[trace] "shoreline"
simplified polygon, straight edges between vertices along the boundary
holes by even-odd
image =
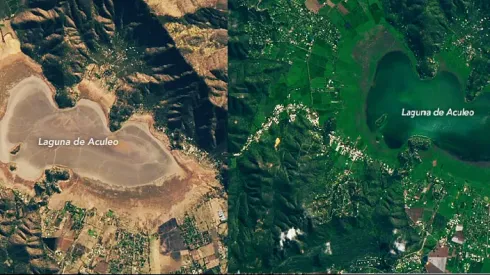
[[[343,89],[348,89],[343,98],[345,100],[347,97],[346,108],[337,117],[339,122],[350,126],[340,128],[344,135],[353,138],[362,137],[367,145],[367,153],[384,161],[390,162],[396,159],[396,154],[398,151],[387,148],[382,140],[378,143],[376,141],[376,135],[370,131],[366,121],[366,112],[367,96],[376,72],[377,64],[381,58],[390,52],[397,51],[401,51],[408,57],[411,62],[412,69],[416,71],[413,54],[410,53],[404,41],[401,41],[396,32],[388,25],[380,24],[373,27],[371,31],[364,37],[351,38],[351,46],[344,48],[344,52],[339,54],[343,56],[344,61],[354,65],[356,73],[355,81],[355,85]],[[464,160],[443,150],[432,142],[434,146],[428,151],[433,151],[423,155],[428,155],[438,158],[440,164],[444,163],[446,167],[456,168],[462,164],[464,168],[458,177],[465,177],[465,174],[470,173],[474,175],[473,178],[477,181],[484,179],[490,178],[490,174],[484,171],[484,167],[490,166],[490,162],[479,162]],[[451,70],[443,65],[439,67],[438,74],[443,73],[449,73],[455,76],[461,86],[461,95],[464,99],[463,83],[460,80],[465,77],[457,70]],[[345,58],[350,57],[350,61]]]
[[[66,116],[74,112],[77,114],[82,108],[90,108],[90,112],[94,112],[104,125],[102,130],[102,135],[113,136],[119,136],[129,141],[128,145],[144,142],[145,135],[147,139],[146,144],[151,147],[159,148],[158,152],[146,155],[139,154],[139,158],[147,158],[153,156],[154,162],[158,159],[165,160],[165,171],[171,171],[171,175],[165,174],[148,182],[137,184],[135,186],[151,184],[157,182],[161,184],[170,178],[185,178],[185,171],[177,164],[174,157],[164,144],[151,133],[150,125],[141,121],[128,121],[117,131],[111,132],[107,126],[108,124],[105,114],[99,105],[95,102],[84,99],[80,100],[74,107],[65,109],[59,109],[53,99],[47,85],[41,90],[52,108],[51,113],[47,113],[47,117],[53,117]],[[42,167],[31,163],[24,163],[29,160],[22,159],[21,151],[19,159],[17,155],[13,157],[6,150],[16,144],[6,140],[7,130],[17,105],[28,95],[32,95],[35,93],[29,90],[22,93],[16,93],[9,98],[6,114],[2,119],[0,123],[1,132],[0,137],[5,148],[4,152],[0,152],[0,159],[5,163],[9,163],[15,160],[19,165],[17,171],[22,178],[29,180],[34,180],[40,176],[45,169],[54,165],[66,166],[75,172],[85,177],[98,179],[110,185],[123,186],[128,186],[100,176],[100,172],[95,174],[82,167],[71,168],[62,161],[57,162],[53,158],[53,164],[48,164]],[[130,147],[121,147],[118,152],[109,150],[105,148],[101,148],[103,155],[107,155],[109,163],[125,165],[120,159],[116,159],[111,155],[123,152],[132,155],[138,152]],[[22,81],[44,81],[38,77],[32,76]],[[95,154],[100,155],[99,150],[88,147],[84,153],[89,153],[95,150]],[[24,88],[18,85],[37,85],[32,83],[27,82],[27,84],[21,82],[13,88]],[[146,165],[137,169],[135,172],[149,165],[142,161],[141,165]],[[64,148],[66,152],[75,148]],[[27,170],[31,170],[30,175],[25,174]],[[131,134],[131,131],[136,131],[137,135]],[[94,135],[99,135],[101,132],[97,131]],[[160,151],[165,152],[163,155],[158,154]],[[83,153],[80,148],[79,155]],[[36,121],[34,125],[41,123]],[[139,179],[139,172],[136,177]],[[96,130],[92,126],[90,129]],[[108,170],[113,170],[109,166]],[[66,136],[70,136],[69,132]],[[62,147],[58,147],[55,151]]]

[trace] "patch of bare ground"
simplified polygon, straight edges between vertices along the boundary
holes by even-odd
[[[161,142],[162,142],[165,147],[168,148],[170,147],[170,141],[167,135],[161,131],[156,130],[154,126],[155,122],[153,115],[150,113],[138,113],[133,115],[127,120],[136,122],[145,123],[148,125],[150,132],[153,136]],[[171,151],[172,155],[174,154]]]
[[[186,172],[186,178],[180,179],[171,179],[160,186],[152,185],[130,188],[111,188],[103,184],[74,175],[71,180],[60,184],[63,191],[59,194],[53,195],[50,200],[49,207],[53,209],[61,209],[67,201],[71,201],[77,206],[89,209],[94,207],[101,211],[106,211],[110,209],[117,212],[121,217],[125,217],[135,222],[139,227],[154,231],[160,225],[172,217],[182,217],[187,210],[201,202],[205,195],[212,196],[218,196],[221,187],[216,178],[216,171],[202,166],[192,157],[176,152],[175,153],[177,161]]]
[[[227,83],[221,79],[217,78],[212,72],[218,70],[222,72],[227,76],[227,69],[228,65],[227,63],[228,49],[225,47],[216,50],[208,55],[190,54],[187,59],[200,74],[204,76],[205,80],[209,87],[211,87],[212,93],[210,96],[210,100],[214,105],[222,108],[226,110],[228,105],[227,102]]]
[[[216,106],[227,110],[227,84],[228,52],[227,45],[228,37],[226,27],[216,28],[203,27],[198,24],[194,25],[184,24],[180,22],[169,22],[164,25],[175,42],[177,47],[181,52],[186,60],[204,80],[211,90],[210,101]],[[164,1],[146,0],[149,5],[157,15],[177,18],[181,18],[186,15],[195,13],[202,9],[212,9],[220,11],[227,11],[227,0],[168,0]]]
[[[17,53],[8,56],[0,60],[0,120],[5,113],[9,96],[9,90],[24,79],[30,76],[37,76],[42,78],[45,80],[42,74],[42,70],[40,66],[27,56],[22,53]],[[54,88],[50,83],[49,85],[54,96]]]
[[[98,103],[103,110],[107,118],[110,110],[116,99],[115,94],[107,91],[96,82],[94,81],[84,79],[77,85],[76,89],[78,89],[81,98],[87,99]]]
[[[11,189],[15,189],[21,191],[26,194],[30,196],[34,196],[35,194],[33,187],[34,187],[34,182],[25,180],[19,177],[13,172],[10,169],[10,164],[5,164],[0,162],[0,183],[6,187]]]
[[[307,9],[316,14],[318,13],[320,9],[326,5],[326,3],[322,4],[319,3],[318,0],[306,0],[305,3],[305,7],[306,5]]]
[[[121,216],[125,216],[138,225],[153,230],[171,217],[180,217],[189,209],[202,201],[205,195],[218,196],[222,187],[216,178],[217,174],[216,170],[211,163],[183,153],[179,151],[170,151],[178,163],[185,171],[186,176],[182,178],[173,178],[163,183],[159,186],[153,185],[131,188],[110,187],[103,183],[83,178],[73,173],[69,181],[60,183],[63,192],[52,196],[49,206],[54,209],[59,209],[63,207],[66,201],[71,201],[77,206],[89,209],[94,207],[101,211],[113,210],[118,212]],[[9,58],[9,66],[1,62],[0,74],[8,77],[9,81],[3,81],[0,91],[4,91],[27,76],[34,75],[41,76],[42,71],[35,63],[23,54],[17,54]],[[20,189],[30,195],[34,195],[33,187],[36,180],[28,181],[17,176],[14,171],[10,171],[10,163],[0,163],[0,178],[8,187]],[[152,116],[147,114],[134,115],[130,120],[144,122],[148,124],[153,135],[167,147],[170,143],[166,135],[154,129],[154,120]],[[109,104],[105,93],[88,81],[83,84],[82,92],[95,101],[99,99],[100,104]]]
[[[42,70],[40,66],[27,56],[22,53],[20,49],[20,42],[11,28],[9,21],[3,21],[2,23],[5,27],[1,27],[3,35],[3,40],[0,38],[0,119],[2,118],[6,110],[7,102],[9,95],[9,90],[16,84],[22,80],[32,75],[42,76]]]
[[[212,103],[220,108],[227,109],[227,86],[228,64],[228,35],[226,29],[217,29],[200,27],[196,25],[189,26],[178,22],[171,22],[164,25],[167,29],[186,60],[203,79],[210,88],[211,92],[209,96]]]
[[[75,107],[63,110],[58,109],[51,97],[51,90],[39,77],[29,77],[18,84],[12,89],[6,114],[1,123],[1,143],[0,160],[5,163],[14,162],[18,164],[17,173],[25,179],[35,180],[42,174],[43,170],[54,165],[59,165],[71,168],[81,176],[96,179],[108,184],[119,186],[131,186],[151,184],[161,184],[171,178],[183,176],[183,172],[165,147],[155,139],[149,131],[148,126],[140,123],[128,122],[119,131],[111,132],[107,127],[107,121],[102,109],[95,102],[87,100],[80,100]],[[120,141],[113,146],[89,146],[77,145],[74,140],[80,139],[86,142],[93,139],[102,140],[105,139]],[[42,145],[39,138],[46,140],[69,140],[64,144],[59,144],[51,147]],[[9,148],[13,148],[22,143],[20,151],[13,155]]]
[[[162,0],[145,0],[148,4],[154,11],[158,15],[163,15],[170,16],[178,18],[190,13],[193,13],[202,8],[214,8],[223,10],[227,10],[227,0]]]
[[[198,160],[195,156],[187,155],[180,151],[171,151],[172,155],[180,166],[185,170],[184,177],[170,179],[157,185],[151,185],[131,188],[113,187],[103,183],[81,177],[71,172],[70,180],[59,184],[63,193],[53,195],[50,200],[49,207],[53,209],[62,209],[67,201],[72,201],[74,205],[88,209],[96,208],[100,211],[106,211],[110,209],[127,218],[140,227],[154,230],[164,222],[172,217],[180,217],[191,208],[203,201],[205,196],[220,197],[222,187],[216,178],[218,173],[211,163],[202,159]],[[17,176],[14,171],[10,171],[10,163],[1,163],[0,179],[5,182],[7,186],[25,191],[27,194],[34,195],[33,188],[35,182],[40,179],[28,181]],[[167,136],[163,133],[155,130],[153,126],[154,120],[152,116],[147,114],[134,115],[130,120],[144,122],[149,125],[151,133],[167,148],[170,143]],[[35,66],[31,67],[30,60],[20,53],[12,62],[12,66],[23,66],[27,75],[19,74],[25,76],[32,74],[39,74],[40,70]],[[100,91],[92,92],[91,89],[98,89],[87,83],[85,93],[95,99]],[[13,68],[4,66],[0,72],[11,74]]]
[[[4,116],[10,95],[10,90],[19,82],[26,78],[34,75],[43,78],[41,66],[20,51],[20,43],[10,25],[10,20],[0,21],[3,25],[1,28],[1,34],[3,37],[0,41],[0,121]],[[18,190],[31,196],[35,194],[33,187],[35,182],[25,180],[17,176],[12,169],[16,163],[0,163],[0,182],[7,187]],[[55,91],[51,85],[52,90]]]
[[[110,210],[114,211],[124,222],[125,229],[135,232],[155,232],[160,225],[173,217],[181,222],[185,213],[189,213],[195,217],[200,230],[211,230],[222,237],[227,233],[226,222],[221,222],[217,212],[223,211],[227,217],[227,199],[222,186],[216,178],[218,173],[213,163],[205,158],[175,150],[170,152],[178,164],[185,172],[183,178],[173,178],[156,185],[151,185],[127,188],[110,186],[104,183],[84,178],[70,170],[70,180],[59,182],[62,192],[50,196],[48,209],[59,210],[64,208],[68,200],[75,206],[89,209],[96,208],[98,213],[104,213]],[[41,77],[48,85],[53,96],[55,89],[45,78],[39,65],[19,51],[0,58],[0,121],[3,116],[10,96],[8,91],[22,80],[31,76]],[[151,240],[149,251],[149,272],[159,274],[179,270],[182,265],[191,264],[161,253],[160,238]],[[76,88],[81,97],[95,102],[101,106],[106,116],[115,97],[102,85],[92,79],[85,79]],[[31,196],[35,196],[34,185],[41,178],[29,181],[17,176],[10,163],[0,163],[0,180],[3,186],[14,189]],[[204,75],[219,67],[224,72],[227,68],[225,47],[200,57],[196,54],[192,60],[203,68]],[[153,116],[146,113],[140,113],[132,116],[129,120],[148,124],[151,134],[163,144],[166,148],[170,148],[169,138],[162,132],[155,129]],[[222,255],[226,255],[226,250],[220,239],[213,236],[213,246]],[[76,239],[78,245],[81,241],[87,247],[92,245],[91,239],[86,237],[88,228],[84,228],[82,238]],[[225,87],[226,83],[209,74],[207,80],[217,87]],[[220,106],[226,106],[226,94],[224,89],[223,96],[217,95],[213,103]],[[81,270],[81,259],[79,264],[75,263],[63,271],[77,273]],[[220,263],[222,272],[226,272],[226,260],[213,259],[213,264]],[[66,247],[72,251],[75,247],[67,242]],[[219,39],[224,39],[220,33]],[[66,240],[70,241],[69,235]]]
[[[0,60],[8,56],[14,54],[19,53],[21,52],[20,47],[20,42],[15,35],[15,34],[11,27],[9,19],[5,21],[0,21],[0,56]]]
[[[335,6],[335,5],[331,0],[327,0],[326,3],[329,7],[334,8]]]
[[[169,273],[174,272],[179,270],[183,263],[181,259],[175,259],[171,257],[173,256],[167,255],[159,254],[158,262],[158,270],[161,270],[157,273]]]

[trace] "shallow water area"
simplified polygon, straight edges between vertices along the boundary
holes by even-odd
[[[371,131],[381,133],[386,144],[391,148],[398,148],[405,144],[409,137],[415,135],[421,135],[429,137],[440,148],[463,160],[476,161],[490,161],[490,95],[486,94],[480,96],[471,102],[465,102],[464,97],[463,86],[454,74],[446,71],[439,72],[437,76],[428,80],[421,80],[417,74],[408,57],[403,52],[392,52],[387,54],[379,61],[374,79],[367,98],[366,107],[367,122]]]
[[[11,89],[6,114],[0,122],[0,161],[4,163],[12,162],[17,165],[16,174],[24,179],[35,180],[41,176],[44,169],[57,165],[68,167],[81,176],[97,180],[109,184],[127,187],[134,187],[162,181],[169,177],[180,176],[184,173],[182,169],[160,141],[153,137],[145,123],[135,122],[127,122],[118,132],[111,132],[107,126],[107,120],[103,111],[98,104],[92,101],[81,99],[74,108],[66,109],[58,109],[51,96],[50,89],[43,80],[37,77],[28,77]],[[10,152],[20,143],[20,150],[15,155]]]

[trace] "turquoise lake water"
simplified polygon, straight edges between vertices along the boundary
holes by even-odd
[[[437,146],[461,159],[475,161],[483,161],[490,160],[490,94],[483,95],[468,103],[464,101],[464,87],[453,73],[441,70],[435,78],[428,80],[421,80],[414,69],[408,56],[401,52],[390,52],[379,61],[374,79],[367,98],[366,107],[367,123],[372,131],[381,133],[386,144],[391,148],[398,148],[405,144],[409,137],[415,135],[422,135],[431,138]],[[446,115],[450,109],[457,114],[463,110],[467,111],[467,116]],[[415,117],[405,116],[412,111],[420,115]],[[433,113],[438,109],[444,111],[443,115]]]

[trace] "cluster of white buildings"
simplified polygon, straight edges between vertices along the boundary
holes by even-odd
[[[286,112],[288,116],[290,123],[294,122],[298,113],[301,112],[305,112],[307,120],[312,123],[314,127],[319,127],[319,117],[317,113],[313,111],[311,111],[308,107],[301,103],[293,103],[285,106],[280,104],[275,106],[272,116],[267,119],[261,126],[259,130],[248,138],[245,144],[242,148],[239,153],[235,153],[234,156],[240,156],[243,152],[247,150],[250,145],[254,142],[259,142],[264,132],[268,131],[272,125],[278,125],[280,120],[279,118],[282,113]]]

